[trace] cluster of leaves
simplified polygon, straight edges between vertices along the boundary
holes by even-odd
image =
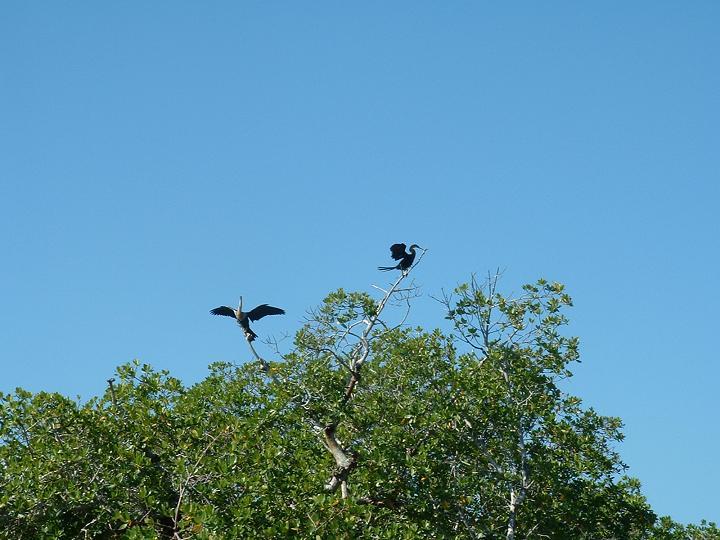
[[[666,518],[657,521],[636,480],[624,476],[624,466],[614,448],[622,438],[620,419],[599,415],[559,389],[558,382],[571,374],[569,366],[578,359],[577,339],[563,336],[564,308],[572,303],[560,285],[543,281],[527,286],[516,300],[497,293],[494,281],[481,286],[473,280],[445,300],[454,333],[378,325],[367,338],[373,351],[351,400],[343,400],[356,322],[370,318],[379,305],[366,293],[333,292],[296,336],[295,349],[264,372],[252,363],[239,368],[215,363],[206,379],[188,389],[168,374],[135,362],[118,368],[117,382],[102,396],[80,404],[57,394],[17,392],[0,396],[0,537],[16,539],[57,538],[472,538],[627,539],[631,540],[720,539],[714,524],[683,527]],[[331,423],[344,449],[358,460],[348,478],[350,497],[324,487],[335,464],[318,433]]]
[[[709,523],[704,520],[698,525],[686,525],[678,524],[668,517],[661,517],[658,521],[654,530],[653,540],[717,540],[720,536],[720,530],[715,523]]]

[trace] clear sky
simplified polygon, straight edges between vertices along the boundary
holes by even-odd
[[[389,263],[389,244],[412,241],[430,249],[415,277],[426,295],[418,300],[410,322],[430,327],[442,324],[442,309],[430,296],[498,266],[506,269],[502,288],[507,291],[539,277],[565,282],[575,301],[570,332],[581,337],[583,359],[569,388],[602,413],[624,418],[627,437],[619,449],[657,512],[685,521],[720,520],[718,450],[720,439],[717,344],[720,261],[718,245],[720,78],[720,2],[503,2],[37,2],[24,0],[0,4],[0,389],[50,390],[84,398],[102,392],[116,365],[135,359],[170,370],[188,385],[204,377],[209,362],[248,360],[248,351],[232,321],[210,317],[208,309],[244,298],[250,305],[266,302],[286,308],[287,316],[266,318],[255,328],[262,335],[296,331],[308,309],[337,287],[363,291],[384,281],[374,267]]]

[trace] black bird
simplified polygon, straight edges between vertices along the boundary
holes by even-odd
[[[261,304],[248,312],[242,312],[242,297],[240,297],[240,302],[237,310],[226,306],[221,306],[209,311],[214,315],[222,315],[235,318],[237,322],[243,330],[248,341],[251,342],[258,336],[250,328],[249,321],[256,321],[265,316],[270,315],[276,315],[285,314],[285,310],[265,304]]]
[[[402,243],[394,244],[390,247],[391,253],[391,257],[395,260],[401,261],[395,266],[391,267],[378,267],[379,270],[386,271],[397,269],[401,270],[402,272],[406,272],[413,264],[416,254],[415,248],[423,249],[418,245],[412,244],[409,249],[409,253],[406,253],[406,244]]]

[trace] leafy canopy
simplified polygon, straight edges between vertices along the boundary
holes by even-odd
[[[59,538],[385,538],[458,538],[641,539],[720,538],[716,525],[682,526],[665,517],[657,521],[636,480],[628,477],[615,447],[622,439],[621,420],[601,415],[558,387],[579,359],[578,340],[563,333],[571,300],[561,285],[542,280],[524,287],[517,299],[497,292],[497,278],[479,284],[474,278],[442,299],[452,332],[411,328],[381,318],[386,304],[365,293],[333,291],[296,334],[293,349],[267,364],[212,364],[207,378],[189,388],[163,371],[135,362],[118,367],[115,381],[103,395],[82,404],[57,394],[18,391],[0,397],[0,537],[16,539]],[[386,294],[391,317],[401,318],[413,297],[399,288]]]

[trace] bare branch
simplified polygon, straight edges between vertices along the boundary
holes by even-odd
[[[198,457],[191,471],[181,486],[178,495],[178,500],[175,509],[173,520],[173,526],[177,536],[177,532],[179,529],[179,522],[180,510],[183,500],[185,494],[191,481],[200,469],[200,465],[204,457],[220,436],[225,435],[231,427],[227,426],[219,433],[212,437],[201,453]]]
[[[345,404],[351,398],[355,387],[359,379],[359,372],[362,365],[366,361],[370,351],[368,343],[368,338],[373,328],[389,300],[397,290],[399,286],[407,277],[412,269],[418,265],[428,250],[423,250],[419,257],[410,269],[403,271],[383,297],[379,303],[374,314],[369,319],[363,334],[359,336],[360,342],[355,352],[356,357],[352,364],[352,370],[353,374],[347,385],[344,400]]]
[[[336,463],[336,469],[325,487],[326,491],[335,491],[339,485],[341,489],[342,498],[348,498],[347,478],[350,472],[355,468],[357,461],[357,454],[346,451],[339,442],[336,437],[336,424],[330,424],[323,429],[323,444],[333,457]]]
[[[262,371],[266,373],[270,373],[269,372],[270,367],[268,362],[262,358],[260,356],[254,348],[251,341],[246,336],[246,340],[251,351],[256,360],[260,363]]]

